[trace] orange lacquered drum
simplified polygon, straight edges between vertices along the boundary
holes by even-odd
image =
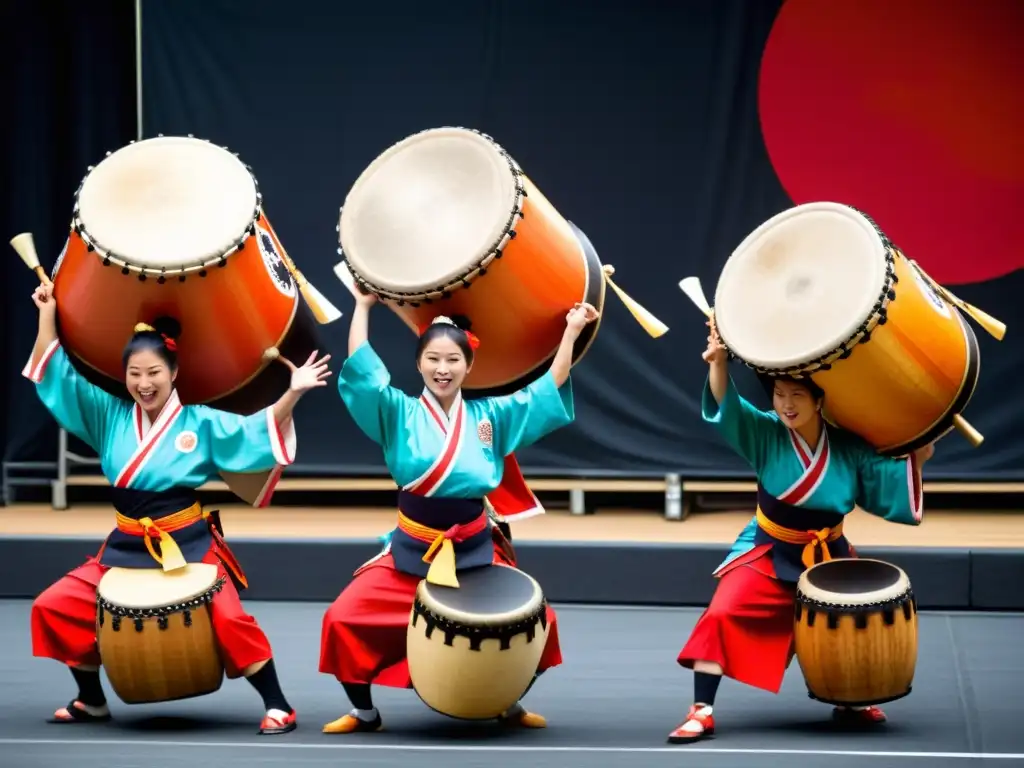
[[[605,282],[599,258],[586,236],[562,216],[525,175],[511,156],[488,136],[465,128],[438,128],[412,135],[385,151],[359,177],[346,198],[339,220],[340,250],[356,282],[383,300],[415,332],[440,315],[464,315],[482,342],[465,388],[496,393],[517,389],[541,375],[556,352],[565,328],[567,312],[578,302],[589,302],[600,311],[604,302]],[[597,334],[597,321],[584,329],[576,343],[574,363],[580,360]]]
[[[915,263],[908,260],[868,216],[847,205],[822,202],[798,206],[773,217],[748,236],[730,257],[719,280],[715,300],[715,318],[722,340],[732,354],[761,374],[809,377],[826,392],[823,411],[829,421],[860,435],[883,454],[900,457],[947,434],[972,397],[979,376],[980,354],[974,331]]]
[[[71,233],[53,273],[62,341],[94,381],[118,395],[124,395],[122,351],[136,324],[169,315],[183,326],[177,341],[180,369],[176,384],[185,403],[214,403],[224,409],[250,413],[272,403],[288,385],[288,370],[263,359],[264,351],[273,346],[297,358],[310,354],[315,344],[315,322],[300,298],[295,280],[281,255],[284,251],[264,213],[257,181],[248,166],[227,150],[199,138],[161,137],[131,143],[108,156],[88,172],[77,192]]]

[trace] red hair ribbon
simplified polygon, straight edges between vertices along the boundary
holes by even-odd
[[[476,335],[469,331],[465,331],[468,341],[470,346],[474,351],[478,349],[480,345],[480,340]]]
[[[177,351],[177,346],[174,340],[165,334],[160,333],[166,348],[170,351]]]

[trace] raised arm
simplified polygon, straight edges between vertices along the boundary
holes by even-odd
[[[892,522],[909,525],[919,525],[923,518],[923,466],[935,452],[932,445],[925,446],[904,459],[896,459],[878,455],[868,444],[864,442],[859,465],[859,489],[857,505],[867,512]]]
[[[599,318],[599,312],[590,304],[576,304],[566,317],[566,328],[559,348],[548,372],[530,385],[512,395],[486,399],[494,431],[494,446],[499,455],[506,456],[537,441],[555,430],[571,423],[575,417],[572,388],[569,376],[572,360],[573,346],[585,326]]]
[[[368,341],[369,311],[377,301],[375,296],[364,294],[358,294],[349,333],[349,355],[340,372],[338,383],[339,394],[357,425],[371,440],[386,448],[389,444],[409,398],[402,392],[390,386],[390,375],[386,367]]]
[[[36,391],[41,401],[57,422],[66,430],[80,439],[97,452],[101,451],[107,430],[107,425],[120,408],[128,408],[127,404],[88,381],[77,372],[60,343],[56,328],[56,304],[52,285],[40,285],[31,296],[39,312],[38,330],[31,356],[21,374],[35,383]]]
[[[770,445],[775,433],[781,426],[777,420],[767,413],[760,411],[739,395],[728,371],[728,357],[712,318],[708,323],[709,329],[708,346],[702,357],[709,366],[709,374],[702,396],[702,419],[715,427],[729,445],[759,473],[770,455]]]

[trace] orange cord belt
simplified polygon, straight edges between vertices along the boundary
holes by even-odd
[[[427,551],[422,560],[430,565],[426,579],[430,583],[457,588],[459,584],[456,574],[456,564],[453,542],[460,543],[486,530],[489,521],[486,512],[468,523],[453,526],[446,530],[434,529],[416,522],[399,511],[398,518],[398,528],[411,537],[429,545]]]
[[[164,571],[170,571],[185,567],[187,564],[178,546],[170,534],[188,527],[209,517],[209,513],[204,510],[198,502],[186,509],[154,520],[148,517],[136,519],[125,516],[118,512],[116,516],[117,529],[128,535],[144,537],[147,550],[157,563],[161,564]],[[159,539],[161,555],[157,553],[152,539]]]
[[[832,559],[828,544],[837,540],[843,535],[843,525],[841,521],[837,527],[803,531],[787,528],[770,521],[758,506],[756,517],[759,527],[772,537],[787,544],[805,544],[802,554],[802,563],[809,568],[814,565],[816,552],[821,551],[823,561],[828,561]]]

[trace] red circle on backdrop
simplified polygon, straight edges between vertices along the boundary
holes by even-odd
[[[911,259],[917,260],[939,283],[962,284],[992,279],[1024,267],[1024,55],[1016,51],[1024,35],[1024,1],[1006,0],[787,0],[780,10],[766,44],[760,69],[759,106],[763,135],[773,167],[793,202],[833,201],[852,205],[869,214]]]

